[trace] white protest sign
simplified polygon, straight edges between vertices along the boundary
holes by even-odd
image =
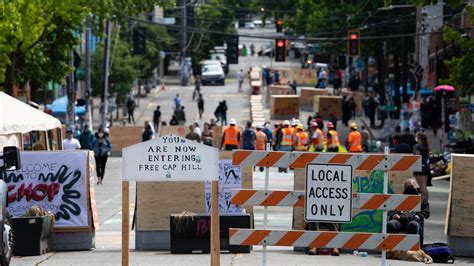
[[[219,160],[219,207],[220,213],[231,214],[241,214],[245,213],[245,209],[240,205],[235,205],[231,204],[231,195],[232,197],[231,189],[242,189],[242,185],[241,166],[235,166],[232,164],[232,160]],[[211,213],[211,182],[206,180],[205,185],[206,213]]]
[[[20,152],[22,168],[18,171],[6,172],[0,172],[0,176],[6,183],[8,187],[8,205],[7,209],[12,217],[21,217],[31,207],[35,205],[53,213],[55,216],[54,228],[86,227],[89,225],[88,206],[87,173],[87,151],[46,151],[24,152]]]
[[[127,147],[122,150],[123,158],[123,181],[200,181],[217,180],[219,175],[218,170],[219,155],[218,149],[176,136],[170,135],[164,136],[145,142]]]
[[[304,217],[306,222],[321,222],[348,223],[352,221],[352,165],[322,164],[308,164],[306,167],[306,181]]]

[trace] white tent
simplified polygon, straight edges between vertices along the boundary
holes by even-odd
[[[61,127],[61,122],[57,119],[14,98],[0,91],[0,147],[7,144],[11,145],[19,142],[15,140],[18,133],[26,133],[32,131],[44,131]]]

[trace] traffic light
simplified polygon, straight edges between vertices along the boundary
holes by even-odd
[[[348,33],[348,55],[351,56],[359,56],[360,54],[360,31],[358,30],[349,30]]]
[[[276,32],[280,33],[283,32],[283,21],[280,19],[279,18],[276,22]]]
[[[238,64],[238,60],[239,52],[238,48],[239,42],[239,37],[237,36],[232,36],[234,37],[229,37],[227,40],[227,47],[226,51],[227,63],[230,64]]]
[[[146,29],[147,28],[138,26],[133,29],[133,39],[132,37],[133,45],[133,54],[136,55],[142,55],[146,54],[146,40],[145,33]]]
[[[277,39],[275,42],[275,62],[285,62],[286,60],[286,43],[284,39]]]

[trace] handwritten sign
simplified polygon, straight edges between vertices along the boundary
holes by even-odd
[[[8,189],[8,205],[7,209],[12,217],[17,217],[21,216],[31,207],[36,205],[54,214],[56,221],[54,226],[58,228],[77,227],[88,227],[88,200],[86,168],[88,151],[58,151],[54,152],[21,152],[22,169],[12,172],[0,172],[1,178],[7,183]]]
[[[231,189],[242,189],[242,184],[241,167],[232,165],[232,160],[219,160],[219,209],[220,213],[233,214],[243,214],[245,210],[242,205],[235,205],[231,204],[231,198],[232,196]],[[206,213],[210,213],[211,209],[211,182],[206,180],[205,187]]]
[[[123,149],[123,181],[207,181],[218,180],[218,150],[212,147],[179,137],[179,136],[168,135],[128,147]]]
[[[346,223],[351,222],[352,218],[352,165],[324,164],[308,164],[306,167],[306,180],[305,203],[305,208],[304,213],[305,221],[312,222],[325,222]]]

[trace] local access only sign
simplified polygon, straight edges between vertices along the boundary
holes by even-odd
[[[145,142],[127,147],[123,149],[123,181],[211,181],[218,180],[219,174],[219,154],[217,149],[215,148],[173,135],[164,136]]]
[[[326,164],[308,164],[306,167],[306,177],[305,204],[304,217],[306,222],[321,222],[344,223],[348,223],[352,221],[352,165]]]

